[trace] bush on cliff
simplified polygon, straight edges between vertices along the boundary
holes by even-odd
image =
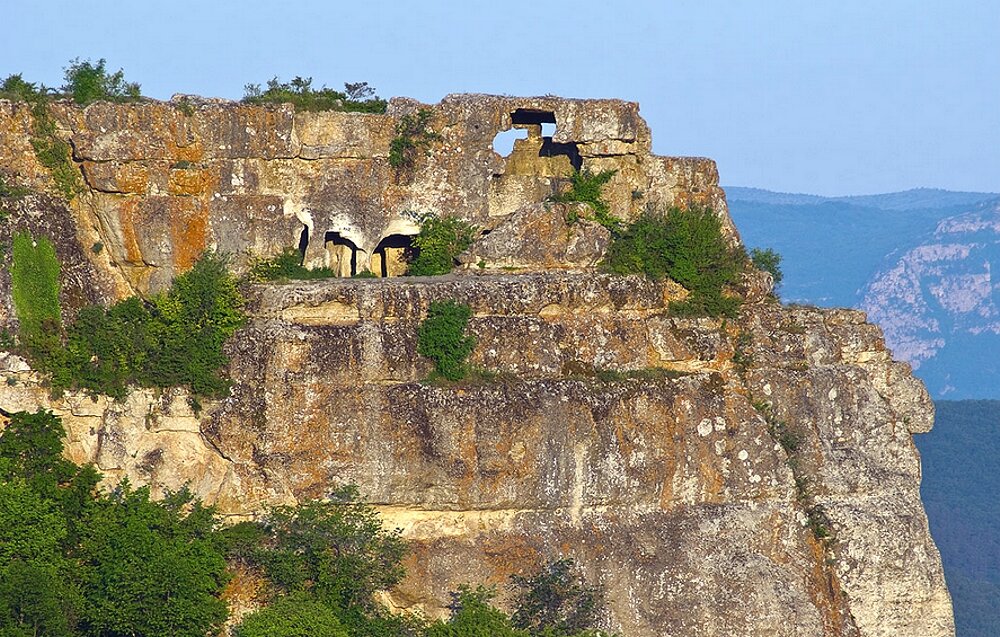
[[[740,304],[739,299],[728,294],[728,288],[736,284],[746,265],[746,256],[742,250],[731,245],[723,234],[719,217],[710,208],[670,209],[665,211],[650,208],[612,240],[604,260],[604,266],[608,271],[619,274],[640,273],[654,279],[670,278],[684,286],[691,294],[685,301],[671,303],[671,309],[684,315],[735,316]]]
[[[102,58],[95,62],[75,58],[65,70],[65,83],[62,89],[63,93],[74,100],[77,104],[84,105],[97,101],[110,101],[114,102],[135,101],[141,99],[140,84],[126,81],[122,68],[112,74],[107,70],[106,60]]]
[[[412,170],[421,151],[427,154],[432,143],[441,139],[441,135],[431,129],[429,125],[434,112],[428,108],[421,108],[415,113],[403,115],[398,121],[395,128],[396,136],[390,141],[389,158],[389,164],[394,168],[403,172]]]
[[[754,267],[771,274],[775,290],[779,287],[783,279],[783,273],[780,266],[782,258],[780,254],[771,248],[762,249],[758,248],[753,248],[749,255]]]
[[[548,563],[538,572],[530,576],[512,576],[515,610],[511,619],[514,626],[529,631],[532,635],[543,634],[547,637],[570,637],[585,634],[596,627],[604,607],[604,592],[602,588],[588,583],[574,560],[566,558]]]
[[[435,373],[448,380],[457,381],[465,377],[468,371],[467,360],[475,346],[476,340],[465,332],[468,322],[472,315],[472,309],[467,305],[448,300],[431,302],[426,319],[421,322],[418,331],[418,353],[434,361]]]
[[[570,188],[550,197],[550,201],[566,203],[577,202],[588,204],[594,212],[593,219],[613,232],[620,230],[622,223],[621,219],[611,214],[610,206],[603,196],[603,187],[616,175],[617,170],[609,170],[593,173],[588,170],[576,170],[570,177]],[[567,219],[571,223],[577,219]]]
[[[312,88],[312,77],[304,78],[297,76],[289,82],[283,82],[276,76],[267,82],[263,90],[259,84],[247,84],[244,88],[243,102],[252,104],[283,103],[292,103],[297,110],[312,112],[333,110],[346,112],[385,113],[387,102],[376,95],[374,89],[365,82],[343,84],[346,90],[340,91],[324,87],[317,89]]]
[[[268,259],[256,258],[251,263],[247,278],[252,282],[261,282],[291,280],[310,280],[328,278],[335,276],[333,270],[325,267],[315,268],[306,268],[303,264],[303,255],[295,248],[289,247],[276,256]]]
[[[60,331],[58,305],[58,265],[53,252],[35,247],[22,237],[14,256],[14,295],[23,301],[14,304],[22,327],[22,342],[36,367],[50,374],[53,390],[79,389],[123,399],[129,385],[156,387],[186,386],[196,395],[215,397],[227,394],[228,384],[221,372],[228,361],[222,345],[245,321],[242,298],[223,258],[210,253],[203,255],[189,271],[177,277],[169,290],[148,300],[132,297],[106,308],[96,305],[82,308],[63,336]]]
[[[333,609],[307,595],[291,595],[279,598],[266,607],[245,617],[234,632],[235,637],[349,637],[349,634],[340,621]]]
[[[413,249],[408,256],[407,276],[429,276],[447,274],[454,268],[456,256],[467,249],[478,235],[478,229],[464,220],[453,217],[440,217],[429,214],[416,218],[421,225],[420,233],[413,239]]]
[[[30,142],[37,160],[49,171],[58,190],[67,199],[71,199],[84,189],[79,169],[72,160],[70,145],[59,136],[56,123],[49,109],[49,103],[53,95],[59,95],[45,86],[25,81],[20,74],[14,74],[7,77],[0,85],[0,98],[23,102],[30,104],[32,118]]]
[[[222,553],[213,537],[217,522],[213,511],[202,506],[185,491],[173,494],[158,502],[149,499],[148,489],[133,490],[125,483],[108,495],[94,490],[99,477],[91,467],[80,467],[62,457],[64,431],[58,418],[47,412],[32,413],[11,413],[9,423],[0,435],[0,635],[171,635],[201,637],[218,629],[227,614],[220,595],[227,577]]]
[[[33,238],[28,232],[18,232],[13,236],[10,273],[13,302],[20,329],[21,344],[37,355],[44,355],[57,349],[59,344],[58,336],[61,325],[61,311],[59,303],[59,284],[60,264],[53,245],[46,237]]]

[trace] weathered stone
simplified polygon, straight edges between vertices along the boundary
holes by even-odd
[[[610,241],[610,232],[598,223],[587,219],[593,212],[586,204],[536,204],[523,208],[503,221],[487,235],[479,239],[465,252],[456,258],[467,267],[493,269],[509,268],[527,271],[586,268],[594,266],[603,256]]]
[[[455,216],[491,231],[461,258],[471,270],[436,278],[343,279],[248,288],[250,321],[228,344],[233,395],[195,414],[182,391],[135,390],[122,402],[70,393],[53,400],[39,375],[9,356],[0,363],[0,411],[50,409],[65,421],[69,458],[96,463],[110,485],[125,477],[158,493],[185,485],[228,516],[251,517],[267,507],[325,495],[336,484],[354,482],[412,544],[407,580],[384,597],[392,608],[444,613],[449,591],[467,582],[499,585],[557,556],[573,557],[608,590],[611,628],[628,637],[671,635],[755,635],[947,637],[954,634],[948,591],[919,499],[919,461],[910,434],[930,429],[934,409],[920,382],[886,351],[881,334],[859,311],[782,307],[771,299],[769,277],[752,273],[734,291],[746,300],[738,320],[672,317],[669,304],[688,295],[677,283],[585,272],[602,254],[608,233],[593,224],[565,225],[566,205],[541,205],[576,169],[616,171],[604,193],[614,215],[631,220],[648,206],[711,206],[738,245],[711,160],[651,156],[649,132],[635,104],[610,100],[450,96],[433,106],[395,98],[384,115],[294,113],[290,106],[257,107],[189,98],[168,103],[53,105],[61,134],[71,141],[88,188],[68,206],[38,195],[10,204],[0,241],[22,228],[53,239],[62,264],[62,300],[67,316],[84,304],[163,288],[207,247],[236,255],[235,266],[302,244],[307,265],[328,265],[345,277],[366,268],[397,275],[399,253],[418,230],[412,212]],[[470,363],[498,375],[452,385],[422,384],[432,364],[418,355],[417,330],[431,301],[466,302],[474,311],[467,330],[478,340]],[[30,114],[24,106],[0,101],[0,158],[24,183],[43,189],[54,185],[30,151]],[[400,117],[430,108],[431,142],[410,167],[390,167],[387,154]],[[239,613],[254,608],[261,584],[242,574],[226,593]],[[0,327],[16,330],[8,268],[0,268]],[[506,159],[492,150],[495,134],[515,127],[529,131]],[[474,275],[480,259],[489,267],[515,266],[542,272]],[[809,525],[819,506],[834,538],[824,541]],[[777,419],[795,434],[795,450],[776,427]]]

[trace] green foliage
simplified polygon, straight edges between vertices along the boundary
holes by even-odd
[[[174,101],[175,108],[188,118],[194,115],[197,109],[188,96],[183,96],[175,102]]]
[[[96,637],[135,635],[186,635],[201,637],[219,627],[227,614],[219,595],[226,580],[224,557],[211,537],[217,522],[212,511],[201,506],[187,491],[170,494],[161,502],[150,502],[147,489],[133,490],[126,483],[107,497],[96,493],[97,474],[91,468],[77,466],[62,457],[62,424],[52,413],[12,413],[9,423],[0,435],[0,635],[84,635]]]
[[[588,204],[593,211],[594,215],[593,219],[613,232],[617,231],[621,228],[622,220],[610,213],[610,206],[603,198],[603,188],[616,174],[616,170],[608,170],[597,173],[593,173],[588,170],[576,170],[570,177],[570,188],[551,197],[551,201],[564,203],[579,202]],[[575,217],[566,220],[570,223],[576,222]]]
[[[49,107],[53,91],[43,86],[25,81],[19,73],[7,77],[0,86],[0,97],[25,102],[31,105],[32,119],[32,135],[30,141],[37,159],[50,173],[59,193],[69,200],[84,190],[79,170],[72,160],[72,150],[69,144],[60,137]],[[62,88],[63,94],[81,105],[100,100],[120,102],[140,99],[139,84],[125,82],[123,71],[108,73],[104,58],[95,63],[77,58],[71,61],[65,72],[65,84]]]
[[[223,258],[206,252],[189,271],[175,278],[170,290],[147,301],[134,297],[117,303],[109,308],[90,306],[81,309],[74,323],[66,329],[65,345],[46,341],[46,348],[32,350],[37,366],[51,375],[54,390],[82,389],[122,399],[131,384],[154,387],[187,386],[195,395],[218,397],[228,393],[228,383],[220,373],[228,361],[222,345],[245,321],[242,298]]]
[[[269,259],[257,259],[252,262],[248,275],[249,280],[255,282],[290,280],[308,280],[328,278],[335,276],[333,270],[325,267],[317,268],[307,268],[302,265],[302,256],[296,248],[286,248],[282,253]]]
[[[407,274],[411,276],[430,276],[450,273],[455,264],[455,257],[470,246],[478,234],[478,229],[469,223],[454,217],[440,217],[430,214],[417,217],[421,227],[420,233],[413,239],[415,254],[410,257]]]
[[[735,316],[740,304],[739,299],[725,294],[726,288],[735,284],[745,265],[743,252],[728,243],[721,230],[721,222],[712,210],[706,208],[685,210],[672,208],[664,212],[649,209],[615,238],[609,247],[604,262],[606,269],[617,274],[641,273],[653,279],[671,278],[687,288],[691,294],[685,302],[671,304],[671,310],[681,315]]]
[[[513,627],[509,618],[502,612],[489,604],[496,594],[493,590],[480,586],[474,589],[463,585],[458,592],[452,593],[451,615],[447,622],[438,622],[427,628],[426,637],[529,637],[528,632]]]
[[[78,598],[70,580],[72,574],[66,559],[55,558],[50,561],[27,562],[20,560],[14,560],[0,567],[0,635],[7,637],[34,637],[40,635],[51,637],[72,637],[79,634],[73,628]]]
[[[780,265],[782,259],[780,254],[770,248],[765,249],[753,248],[750,252],[750,258],[754,267],[769,273],[772,275],[775,289],[779,287],[783,279],[783,274]]]
[[[58,336],[61,324],[61,312],[59,302],[59,278],[60,266],[53,244],[45,237],[33,238],[28,232],[17,232],[13,238],[11,281],[13,303],[20,327],[20,338],[29,350],[41,353],[49,352],[58,346]]]
[[[0,482],[0,564],[7,564],[14,560],[21,560],[29,562],[42,560],[49,561],[58,553],[67,534],[65,521],[57,507],[50,501],[46,500],[29,486],[24,480],[13,480]]]
[[[40,96],[46,92],[44,88],[24,80],[22,74],[11,74],[0,84],[0,99],[5,99],[13,101],[22,101],[31,102],[37,100]]]
[[[599,586],[589,585],[572,559],[560,559],[547,564],[536,574],[530,577],[514,576],[511,581],[515,589],[515,611],[512,617],[513,626],[526,630],[533,635],[544,635],[548,637],[570,637],[595,628],[603,608],[603,589]]]
[[[389,164],[394,168],[404,170],[409,170],[413,168],[421,150],[426,154],[431,143],[440,140],[441,136],[428,127],[433,114],[431,109],[421,108],[414,114],[403,115],[397,123],[395,129],[396,135],[390,144]]]
[[[105,58],[100,59],[95,63],[75,58],[65,70],[65,84],[61,90],[78,104],[84,105],[97,101],[109,101],[116,102],[135,101],[141,99],[140,87],[138,83],[126,82],[121,69],[111,74],[107,71]]]
[[[224,557],[210,537],[216,523],[213,510],[204,507],[186,490],[170,494],[160,502],[150,501],[147,487],[133,491],[126,481],[108,496],[99,498],[86,510],[80,543],[74,552],[78,563],[78,573],[84,602],[81,614],[86,633],[96,635],[179,635],[201,637],[221,626],[227,615],[226,605],[218,596],[227,579]]]
[[[467,305],[448,300],[432,302],[429,307],[427,318],[422,321],[418,330],[418,353],[434,361],[437,374],[451,381],[461,380],[468,372],[467,360],[476,344],[475,338],[465,333],[468,322],[472,315],[472,309]]]
[[[292,103],[297,110],[313,112],[330,110],[348,112],[385,113],[387,102],[376,95],[374,88],[368,86],[367,82],[353,83],[346,83],[344,92],[329,89],[325,85],[319,89],[312,88],[312,78],[295,77],[290,82],[284,83],[276,76],[267,82],[266,88],[262,90],[259,84],[249,84],[245,85],[243,102],[253,104],[282,103]]]
[[[50,90],[45,87],[24,81],[19,73],[7,77],[0,86],[0,97],[13,100],[26,102],[31,106],[32,120],[32,133],[30,142],[37,159],[50,173],[59,192],[67,199],[71,199],[84,189],[79,171],[72,160],[71,146],[58,136],[55,122],[49,110]]]
[[[333,492],[328,500],[308,502],[296,508],[280,507],[270,512],[264,522],[263,548],[254,554],[252,559],[263,568],[269,580],[282,591],[308,593],[339,609],[357,608],[372,609],[374,592],[390,588],[400,581],[404,573],[399,563],[406,551],[406,544],[400,539],[398,530],[389,532],[383,530],[377,513],[372,507],[359,501],[357,487],[347,486]]]
[[[244,619],[234,633],[235,637],[348,637],[348,633],[332,609],[306,595],[299,594],[280,597],[265,608],[249,615]]]

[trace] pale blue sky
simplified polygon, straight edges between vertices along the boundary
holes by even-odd
[[[836,2],[721,0],[529,2],[441,1],[272,2],[215,0],[156,2],[81,0],[6,1],[2,13],[4,38],[0,39],[0,77],[19,71],[29,80],[61,85],[63,68],[71,58],[107,58],[110,68],[120,68],[150,96],[165,99],[177,91],[238,99],[246,82],[265,82],[269,77],[313,76],[314,83],[340,87],[344,81],[368,80],[384,98],[401,94],[433,103],[450,92],[483,92],[527,95],[551,93],[575,97],[616,97],[637,101],[653,130],[656,153],[710,156],[718,161],[723,184],[832,195],[883,192],[922,186],[964,190],[1000,191],[1000,0],[840,0]]]

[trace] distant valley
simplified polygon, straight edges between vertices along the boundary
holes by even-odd
[[[911,363],[935,399],[1000,398],[1000,274],[993,275],[994,266],[1000,267],[1000,194],[920,189],[880,195],[836,197],[779,193],[750,188],[726,187],[731,214],[748,247],[771,247],[782,254],[785,280],[780,293],[785,302],[862,308],[882,327],[894,355]]]

